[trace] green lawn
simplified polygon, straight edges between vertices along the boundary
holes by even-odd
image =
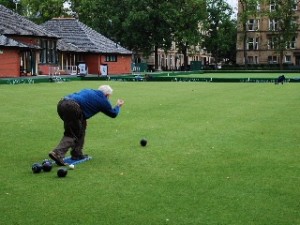
[[[291,73],[279,72],[277,71],[272,73],[268,72],[255,72],[251,73],[247,72],[243,73],[239,72],[226,72],[218,73],[211,71],[209,72],[205,72],[202,74],[196,74],[188,75],[192,77],[196,77],[223,78],[279,78],[277,77],[284,74],[287,79],[294,78],[300,78],[300,73]],[[183,77],[187,75],[182,75]]]
[[[212,83],[188,82],[107,82],[114,88],[113,103],[120,97],[124,98],[125,103],[118,118],[112,119],[100,114],[89,120],[85,146],[85,152],[94,158],[90,161],[76,166],[75,170],[70,170],[66,178],[56,178],[57,166],[49,173],[32,174],[31,165],[35,162],[40,162],[47,157],[49,151],[56,146],[62,135],[62,124],[56,113],[56,104],[63,95],[84,88],[96,88],[105,82],[87,81],[73,81],[63,83],[49,83],[10,85],[0,85],[0,100],[1,104],[0,129],[1,144],[0,159],[0,199],[1,225],[30,225],[34,224],[55,225],[63,224],[68,225],[82,224],[87,225],[221,225],[289,225],[300,224],[300,108],[299,104],[300,88],[298,83],[289,83],[282,85],[275,85],[271,83]],[[147,147],[140,147],[139,142],[144,136],[148,141]]]

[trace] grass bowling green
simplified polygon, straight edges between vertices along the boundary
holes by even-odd
[[[72,81],[61,83],[47,83],[8,85],[0,85],[0,138],[1,142],[0,161],[0,200],[1,224],[15,224],[26,225],[39,224],[50,225],[54,224],[117,225],[156,225],[161,224],[184,225],[206,225],[225,224],[232,225],[299,224],[300,174],[300,88],[298,83],[287,83],[283,85],[275,85],[271,83],[226,83],[192,82],[137,82],[97,81]],[[119,116],[115,119],[99,114],[89,120],[87,130],[85,145],[85,152],[94,158],[90,161],[77,165],[75,170],[69,170],[66,178],[58,179],[56,172],[59,167],[54,166],[50,172],[33,173],[31,169],[32,164],[48,158],[48,154],[58,143],[62,136],[63,126],[56,112],[56,104],[65,95],[86,88],[96,88],[102,84],[110,84],[114,91],[111,101],[114,105],[118,98],[126,100]],[[143,137],[148,140],[147,151],[141,150],[140,141]]]

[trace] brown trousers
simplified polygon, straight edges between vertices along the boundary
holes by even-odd
[[[64,134],[60,142],[57,147],[53,151],[62,157],[64,157],[67,152],[71,147],[71,156],[76,157],[83,155],[82,149],[83,149],[85,134],[87,124],[82,111],[78,103],[72,100],[67,99],[63,99],[58,102],[57,109],[58,114],[64,123]]]

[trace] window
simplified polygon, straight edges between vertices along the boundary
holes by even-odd
[[[285,58],[285,62],[287,63],[291,63],[291,56],[290,55],[286,55]]]
[[[40,44],[41,48],[40,62],[43,63],[56,63],[57,61],[56,44],[56,40],[41,40]]]
[[[248,62],[249,64],[253,64],[254,60],[253,61],[253,56],[248,56]]]
[[[269,30],[274,31],[276,31],[278,28],[278,21],[273,19],[274,20],[269,20]]]
[[[47,59],[46,61],[47,57],[47,41],[45,40],[41,40],[41,44],[40,44],[42,51],[41,49],[40,62],[42,63],[46,63]]]
[[[258,64],[258,56],[248,56],[248,63],[251,64]]]
[[[272,37],[268,39],[268,49],[275,49],[276,48],[277,38],[276,37]]]
[[[297,9],[297,4],[298,0],[294,0],[293,3],[292,9],[296,11]]]
[[[277,10],[276,9],[276,0],[270,0],[270,12]]]
[[[248,56],[248,63],[250,64],[254,64],[253,61],[254,63],[253,56]]]
[[[277,56],[268,56],[268,63],[271,64],[277,63]]]
[[[259,20],[251,19],[249,19],[247,25],[248,31],[257,31],[259,28]]]
[[[289,26],[290,24],[291,26],[291,28],[297,30],[298,30],[298,25],[297,18],[294,17],[290,22]]]
[[[256,11],[260,11],[261,10],[260,6],[260,2],[258,0],[256,7]]]
[[[296,47],[296,37],[294,37],[291,39],[292,40],[288,42],[287,45],[287,49],[295,49]]]
[[[247,46],[247,50],[258,50],[259,38],[248,38]]]
[[[247,11],[252,11],[257,12],[255,11],[260,11],[260,4],[258,0],[256,1],[248,1],[247,4]]]
[[[106,55],[106,57],[105,61],[108,62],[117,62],[117,55]]]
[[[49,59],[48,61],[52,63],[55,63],[56,61],[56,43],[53,41],[49,41],[48,48],[48,55]]]

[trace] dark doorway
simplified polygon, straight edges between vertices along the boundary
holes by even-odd
[[[300,56],[296,56],[295,59],[295,65],[299,66],[300,64]]]

